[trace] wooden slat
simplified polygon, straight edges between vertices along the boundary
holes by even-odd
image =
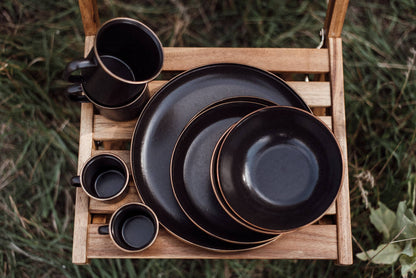
[[[341,35],[346,14],[349,0],[330,0],[328,4],[328,8],[324,26],[325,28],[326,34],[328,38],[339,38]]]
[[[326,212],[325,215],[335,215],[336,213],[336,202],[334,202],[329,208]]]
[[[168,71],[182,71],[209,64],[218,63],[239,63],[248,65],[275,72],[317,73],[324,73],[329,71],[328,49],[287,48],[220,48],[214,47],[210,48],[202,47],[165,47],[164,52],[165,56],[163,70]]]
[[[330,82],[307,82],[291,81],[287,81],[288,85],[292,87],[302,98],[310,107],[330,107],[331,105],[330,86]]]
[[[283,235],[275,241],[263,247],[248,251],[241,252],[225,253],[214,252],[190,245],[176,238],[163,229],[161,229],[155,243],[150,247],[142,252],[132,253],[123,252],[112,243],[108,235],[99,235],[97,231],[100,225],[91,224],[89,230],[88,255],[91,258],[162,258],[185,259],[272,259],[329,259],[333,260],[337,258],[336,239],[336,225],[311,225],[297,231]]]
[[[102,214],[95,214],[97,215],[92,215],[91,223],[96,224],[106,224],[107,222],[107,216]]]
[[[110,120],[100,115],[94,115],[94,135],[93,139],[98,141],[113,140],[131,140],[136,122],[136,120],[129,121],[125,122],[119,122]],[[332,126],[332,121],[331,116],[318,116],[331,130]]]
[[[75,212],[74,223],[73,246],[72,261],[76,264],[84,264],[88,263],[87,254],[87,231],[90,215],[88,209],[89,198],[88,197],[81,188],[76,188]],[[91,103],[84,103],[81,107],[81,117],[82,119],[80,127],[80,138],[78,162],[78,175],[80,172],[82,166],[91,155],[92,143],[92,126],[93,108]]]
[[[130,140],[132,136],[137,119],[132,120],[123,122],[115,121],[110,120],[100,115],[94,115],[94,140],[104,141],[107,140]]]
[[[292,81],[288,81],[287,84],[293,88],[302,98],[310,107],[331,107],[330,82],[312,82]],[[152,95],[162,86],[169,81],[163,80],[157,80],[149,83],[149,89]]]
[[[85,40],[84,51],[84,56],[85,58],[93,47],[95,36],[93,35],[89,36],[86,36]]]
[[[342,47],[342,42],[341,38],[329,38],[328,45],[330,53],[330,58],[331,70],[330,74],[331,84],[331,90],[333,105],[332,104],[333,126],[334,133],[340,144],[342,151],[344,162],[344,178],[337,201],[337,224],[339,228],[338,231],[338,263],[344,265],[353,264],[352,249],[350,209],[348,175],[347,145],[345,115],[343,70]]]
[[[96,0],[79,0],[79,6],[81,13],[82,20],[85,34],[87,36],[95,35],[100,24],[97,6]]]
[[[330,129],[332,129],[332,120],[331,116],[318,116],[318,118],[324,122],[328,127]]]
[[[133,183],[133,181],[131,181],[127,189],[127,192],[123,199],[116,202],[112,202],[108,203],[91,199],[90,202],[89,209],[90,213],[110,214],[112,213],[117,209],[124,204],[132,202],[141,202],[140,198],[137,192],[136,186]]]
[[[90,214],[88,210],[89,203],[89,199],[88,197],[81,188],[76,188],[75,212],[74,223],[73,248],[72,259],[74,264],[84,264],[88,263],[87,252],[87,228],[90,221]],[[82,167],[86,161],[91,155],[92,150],[93,118],[93,106],[89,103],[83,103],[81,106],[81,112],[80,135],[79,143],[78,164],[78,175],[80,172]],[[86,56],[92,47],[94,37],[87,37],[85,41],[84,55]]]

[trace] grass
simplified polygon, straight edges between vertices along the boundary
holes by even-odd
[[[64,95],[65,84],[60,79],[65,63],[83,55],[83,30],[76,0],[51,1],[17,0],[4,0],[0,5],[0,207],[0,276],[17,277],[256,277],[400,277],[399,265],[381,266],[355,260],[353,266],[339,267],[328,261],[184,260],[92,260],[89,266],[76,266],[71,263],[74,192],[69,184],[70,177],[76,172],[79,126],[79,107],[69,102]],[[350,3],[343,34],[344,70],[345,81],[352,225],[354,238],[365,249],[375,248],[383,239],[368,222],[369,211],[362,196],[364,190],[368,192],[366,198],[369,205],[375,208],[380,200],[394,211],[399,201],[408,199],[407,189],[409,184],[415,183],[416,167],[416,81],[415,77],[416,17],[414,13],[416,5],[412,0],[391,1],[354,1]],[[240,1],[150,1],[142,1],[141,6],[132,1],[105,0],[98,3],[102,21],[117,16],[127,16],[140,19],[156,31],[165,46],[234,46],[257,47],[316,47],[319,42],[319,33],[325,14],[324,1]],[[354,242],[354,253],[361,249]]]

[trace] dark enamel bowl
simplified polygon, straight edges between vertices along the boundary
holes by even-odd
[[[321,217],[334,201],[338,193],[343,176],[343,161],[339,145],[333,134],[324,123],[310,113],[293,107],[275,106],[260,109],[246,116],[233,126],[225,137],[219,151],[217,162],[217,178],[222,196],[230,209],[241,219],[250,225],[266,231],[277,232],[287,232],[312,223]]]

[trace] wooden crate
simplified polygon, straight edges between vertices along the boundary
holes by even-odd
[[[128,195],[120,203],[110,205],[90,199],[80,188],[76,188],[76,195],[73,246],[73,264],[84,264],[93,258],[175,258],[198,259],[202,258],[215,259],[317,259],[336,260],[338,264],[345,265],[353,264],[352,251],[350,217],[347,152],[345,121],[341,32],[348,1],[330,0],[324,26],[326,35],[324,49],[252,48],[164,48],[165,58],[163,71],[175,72],[179,73],[192,68],[212,63],[229,62],[246,64],[290,77],[292,73],[313,74],[320,76],[319,81],[303,82],[286,80],[300,95],[318,116],[330,126],[340,143],[344,157],[345,175],[339,195],[336,202],[319,222],[283,236],[269,245],[249,251],[230,253],[220,253],[207,250],[187,244],[173,236],[162,228],[154,245],[142,252],[134,253],[126,253],[115,247],[107,235],[99,235],[97,231],[98,226],[108,222],[110,216],[118,207],[127,202],[140,201],[135,186],[131,180]],[[124,122],[110,121],[95,113],[91,104],[82,104],[79,149],[78,171],[89,157],[104,151],[110,151],[119,155],[129,164],[129,151],[124,147],[129,145],[135,124],[135,120]],[[79,0],[86,35],[85,46],[86,55],[93,45],[94,35],[99,25],[98,15],[95,0]],[[150,82],[149,88],[153,93],[168,80]]]

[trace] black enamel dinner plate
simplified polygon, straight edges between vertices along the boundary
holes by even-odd
[[[219,104],[212,107],[199,114],[191,120],[182,132],[179,137],[172,155],[171,164],[171,182],[173,191],[178,202],[182,209],[192,222],[209,234],[224,240],[237,243],[261,243],[272,239],[276,236],[267,234],[256,232],[237,222],[225,212],[218,202],[212,189],[210,177],[210,167],[211,157],[217,142],[223,133],[233,124],[246,115],[265,106],[259,103],[253,97],[252,102],[244,101],[232,101]],[[275,103],[269,102],[268,105],[276,105]]]
[[[234,213],[251,225],[267,230],[278,232],[286,232],[310,224],[322,216],[336,198],[340,187],[343,175],[343,163],[339,146],[331,131],[320,120],[309,113],[292,107],[280,107],[276,106],[263,108],[248,115],[231,128],[225,137],[219,150],[217,161],[217,177],[220,189],[225,201]]]
[[[170,232],[183,240],[198,246],[215,250],[239,250],[242,246],[223,241],[207,234],[197,227],[182,211],[173,194],[170,181],[170,158],[179,135],[190,119],[205,107],[213,103],[230,97],[241,96],[251,96],[263,98],[279,104],[292,106],[311,111],[303,100],[284,82],[273,74],[253,67],[236,64],[213,64],[190,70],[179,75],[164,85],[149,101],[139,117],[132,137],[131,152],[132,175],[142,200],[154,210],[163,226]]]

